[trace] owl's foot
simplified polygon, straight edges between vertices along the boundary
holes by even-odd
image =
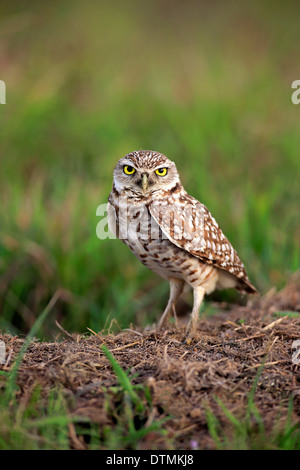
[[[184,285],[184,281],[176,279],[170,279],[170,295],[169,300],[167,306],[158,323],[157,330],[161,329],[165,327],[172,312],[174,312],[174,316],[176,315],[175,312],[175,305],[181,294],[183,290]]]
[[[166,317],[164,317],[164,314],[163,314],[159,321],[157,325],[157,330],[161,330],[165,328],[167,326],[169,315]]]
[[[199,323],[198,318],[194,319],[194,320],[192,317],[186,329],[186,331],[182,343],[183,341],[183,344],[189,345],[198,334],[198,325]]]
[[[196,336],[199,325],[199,310],[205,294],[205,290],[200,286],[198,286],[194,288],[194,302],[193,309],[191,315],[191,317],[186,329],[185,336],[183,340],[184,345],[185,344],[190,344],[194,337]]]

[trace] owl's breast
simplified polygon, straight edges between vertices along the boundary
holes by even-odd
[[[152,216],[149,214],[143,218],[139,218],[135,213],[133,217],[128,217],[126,237],[123,241],[143,264],[161,277],[167,279],[174,278],[182,279],[189,283],[190,281],[198,283],[204,268],[207,268],[200,260],[174,244],[166,237]]]
[[[212,266],[205,263],[198,258],[171,242],[162,231],[158,224],[149,212],[146,206],[137,206],[131,205],[130,209],[126,208],[126,211],[120,207],[117,213],[117,228],[118,236],[130,249],[133,253],[144,265],[164,279],[178,278],[183,280],[192,286],[209,283],[208,292],[214,289],[217,281],[219,270]]]

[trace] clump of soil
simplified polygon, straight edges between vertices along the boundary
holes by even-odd
[[[99,424],[99,433],[104,426],[111,426],[111,433],[114,428],[113,412],[105,405],[105,398],[110,387],[118,385],[118,381],[109,361],[101,349],[102,344],[106,345],[123,369],[130,372],[132,383],[148,385],[152,395],[151,422],[166,416],[172,417],[162,425],[167,432],[163,438],[158,432],[139,440],[138,449],[166,448],[171,442],[175,449],[188,449],[195,448],[208,449],[216,447],[207,426],[207,409],[211,411],[229,433],[231,425],[220,405],[220,399],[228,410],[242,422],[253,385],[256,382],[254,400],[268,434],[275,426],[284,426],[291,396],[293,400],[292,420],[300,422],[300,355],[296,355],[300,347],[300,317],[300,277],[291,281],[283,290],[251,301],[247,306],[227,305],[227,309],[213,316],[201,319],[198,334],[190,344],[183,343],[184,326],[172,327],[162,332],[134,330],[127,330],[114,334],[66,335],[66,339],[59,342],[31,342],[23,358],[19,371],[17,381],[19,388],[16,399],[21,400],[38,382],[42,388],[45,398],[50,390],[59,385],[70,398],[70,414],[87,418]],[[7,361],[0,368],[9,371],[24,340],[4,333],[0,338],[5,342]],[[83,449],[87,445],[84,440],[70,435],[71,447]],[[254,418],[253,427],[258,426]]]

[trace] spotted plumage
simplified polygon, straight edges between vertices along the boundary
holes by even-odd
[[[157,326],[163,327],[171,314],[186,284],[190,285],[194,292],[194,305],[187,333],[196,329],[199,309],[204,296],[217,288],[235,288],[245,293],[258,293],[248,278],[245,269],[236,252],[206,207],[186,192],[181,184],[175,164],[160,153],[140,150],[129,154],[119,160],[114,171],[113,187],[109,197],[108,210],[109,229],[127,245],[143,264],[163,278],[170,282],[170,296],[168,304]]]

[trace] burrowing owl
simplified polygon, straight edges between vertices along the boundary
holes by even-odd
[[[234,288],[245,293],[258,293],[248,278],[245,269],[236,252],[206,207],[186,192],[181,183],[175,164],[159,152],[141,150],[130,153],[119,160],[114,170],[113,187],[108,200],[108,223],[110,231],[127,245],[142,263],[170,283],[170,298],[158,325],[159,329],[164,326],[173,311],[186,283],[193,288],[194,302],[190,321],[187,330],[187,335],[195,330],[197,326],[199,310],[203,297],[216,289]]]

